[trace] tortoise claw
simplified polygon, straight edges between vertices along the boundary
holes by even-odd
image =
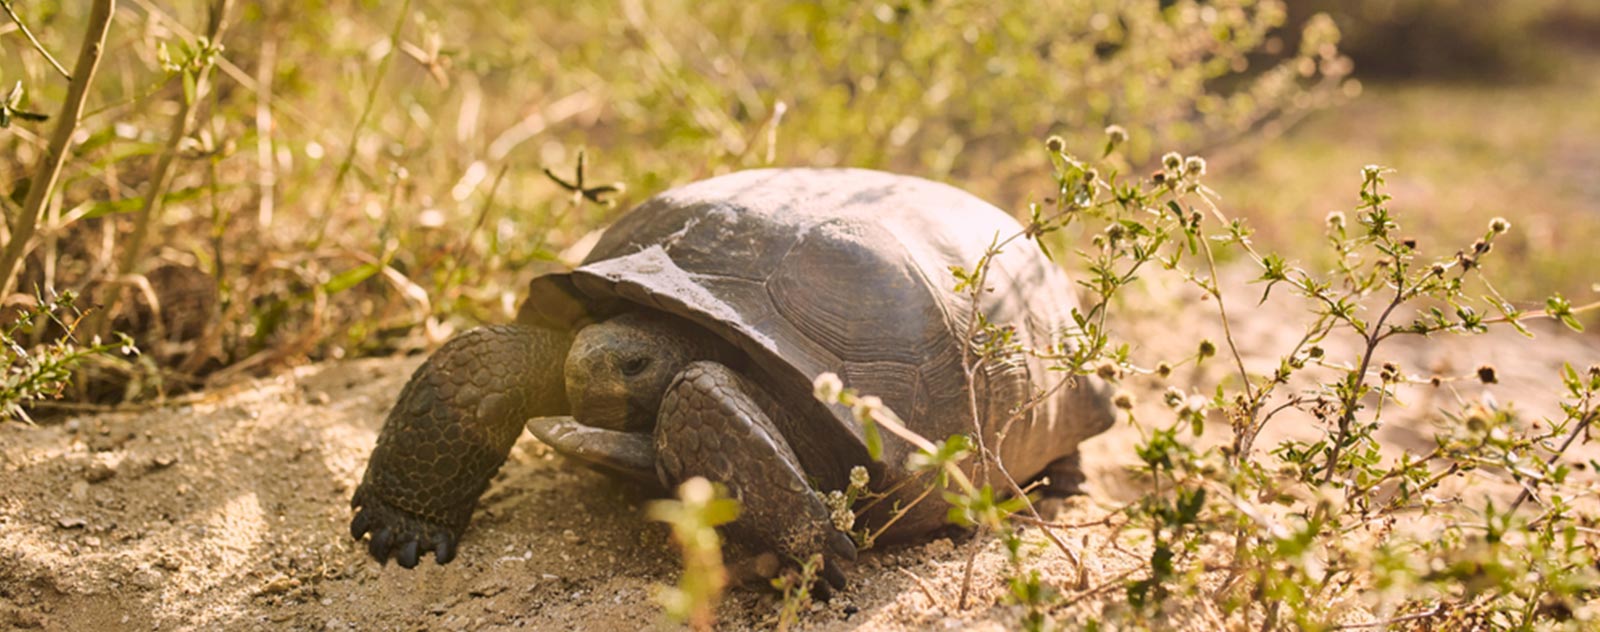
[[[458,531],[397,508],[381,500],[358,491],[355,504],[357,511],[351,522],[350,533],[358,542],[364,536],[368,536],[367,550],[374,559],[385,564],[392,557],[402,568],[411,569],[416,567],[426,552],[433,551],[436,562],[443,565],[455,558],[459,536]]]
[[[850,562],[855,562],[857,559],[857,549],[853,541],[845,534],[836,530],[828,531],[827,541],[827,545],[831,553]]]
[[[448,534],[444,533],[437,533],[433,539],[434,551],[436,562],[441,565],[446,564],[454,559],[456,552],[456,543],[454,538]]]
[[[826,587],[832,590],[843,591],[847,585],[847,579],[844,573],[837,565],[825,562],[821,570],[821,576],[825,583]]]
[[[415,540],[410,540],[401,545],[395,557],[398,564],[402,567],[408,569],[415,568],[418,562],[419,552],[419,542]]]
[[[353,539],[359,540],[371,530],[372,526],[372,517],[370,513],[363,511],[358,511],[356,515],[352,520],[350,527],[350,532]]]
[[[370,554],[379,561],[386,564],[389,553],[392,546],[392,539],[393,535],[392,530],[388,527],[383,527],[370,537],[368,549]]]

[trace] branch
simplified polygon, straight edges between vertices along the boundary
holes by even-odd
[[[39,53],[66,79],[71,82],[73,77],[51,54],[33,34],[14,11],[9,0],[0,0],[0,6]],[[93,22],[93,15],[90,20]]]
[[[166,145],[158,160],[151,178],[151,187],[135,221],[135,227],[124,249],[119,267],[120,275],[133,274],[141,256],[146,238],[152,225],[157,223],[161,214],[163,201],[171,184],[172,176],[171,168],[181,142],[188,134],[200,101],[209,93],[211,67],[199,69],[194,78],[192,95],[186,94],[172,123]],[[221,29],[231,2],[227,0],[218,0],[213,4],[208,26],[207,38],[210,46],[216,47],[220,45]],[[106,312],[115,312],[108,308]]]
[[[59,115],[48,146],[31,185],[22,210],[18,215],[8,242],[0,256],[0,297],[8,294],[14,281],[18,266],[36,230],[38,220],[57,182],[73,135],[82,114],[89,90],[105,46],[105,42],[114,11],[115,0],[96,0],[92,6],[85,35],[66,98]]]

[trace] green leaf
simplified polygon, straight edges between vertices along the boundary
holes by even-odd
[[[377,273],[382,267],[375,263],[366,263],[336,275],[322,286],[324,291],[330,294],[337,294],[358,284]]]
[[[881,435],[876,424],[868,420],[864,425],[864,437],[869,457],[875,461],[881,461],[883,448]]]
[[[741,507],[738,501],[728,498],[717,498],[708,503],[703,516],[708,526],[718,526],[733,522],[741,514]]]
[[[141,196],[116,200],[103,201],[94,203],[84,215],[84,219],[91,219],[111,215],[132,212],[139,209],[143,206],[144,200]],[[192,200],[199,197],[205,190],[200,187],[190,187],[169,192],[161,198],[164,205]]]

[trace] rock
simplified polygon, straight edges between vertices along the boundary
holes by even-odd
[[[84,475],[85,479],[91,483],[98,483],[109,479],[115,476],[117,472],[116,467],[109,463],[97,461],[87,468]]]
[[[85,527],[87,523],[85,519],[80,517],[61,517],[57,522],[60,527],[66,529],[73,529]]]

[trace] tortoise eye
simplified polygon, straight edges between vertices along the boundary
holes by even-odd
[[[650,357],[637,357],[625,361],[622,367],[622,371],[625,376],[636,376],[642,373],[650,364]]]

